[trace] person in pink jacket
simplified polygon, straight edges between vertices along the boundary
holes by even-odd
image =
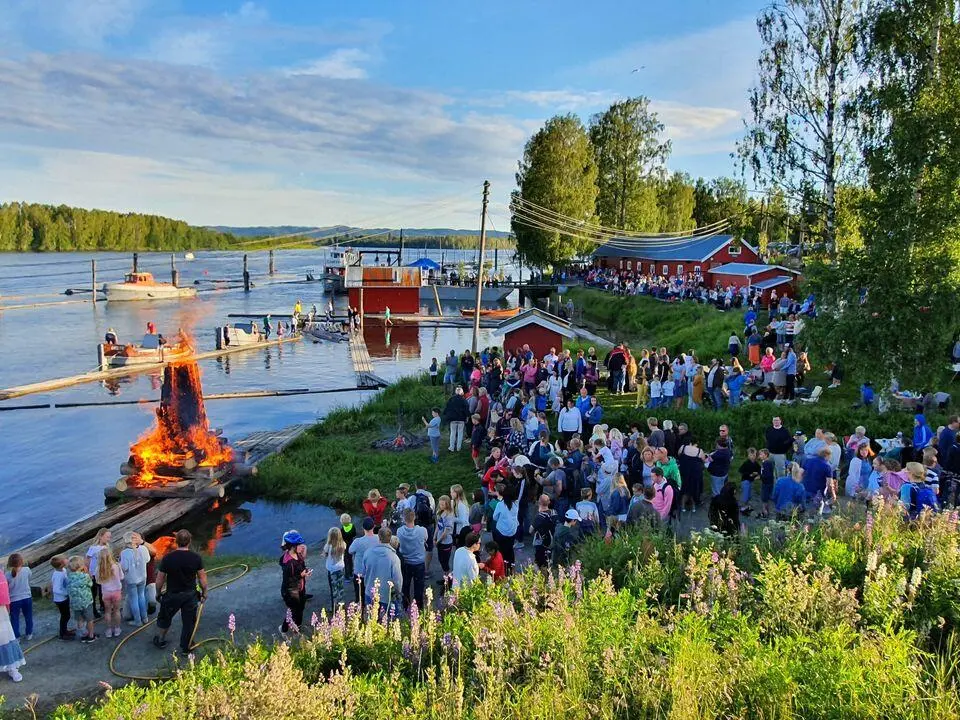
[[[655,494],[654,498],[651,502],[652,507],[655,509],[662,520],[667,521],[670,516],[674,498],[674,488],[668,484],[664,476],[662,468],[658,467],[653,467],[651,473]]]

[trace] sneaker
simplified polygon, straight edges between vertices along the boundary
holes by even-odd
[[[87,636],[83,637],[80,641],[82,643],[89,644],[95,642],[95,641],[99,636],[95,634],[92,636]]]
[[[30,641],[34,639],[34,635],[32,634],[28,634],[21,638],[25,641]]]
[[[113,628],[108,627],[105,631],[104,633],[104,637],[108,638],[112,638],[113,636]]]
[[[167,645],[166,639],[162,639],[158,636],[154,636],[153,641],[153,645],[158,648],[161,649],[165,648]]]
[[[115,627],[113,633],[113,635],[116,639],[116,637],[120,637],[122,633],[122,631],[120,627]]]
[[[23,676],[18,670],[14,669],[9,671],[9,676],[13,682],[17,683],[23,681]]]

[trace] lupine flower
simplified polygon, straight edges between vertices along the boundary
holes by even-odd
[[[914,588],[918,587],[922,579],[923,572],[919,567],[915,567],[912,572],[910,581],[910,585]]]
[[[875,571],[877,567],[878,558],[876,552],[871,552],[867,558],[866,567],[867,571],[871,573]]]
[[[290,608],[287,608],[286,615],[286,622],[289,629],[296,633],[299,633],[299,628],[294,621]]]
[[[402,644],[402,654],[405,659],[411,659],[413,654],[411,644],[408,640],[404,640]]]
[[[451,647],[452,643],[452,636],[450,632],[445,632],[441,639],[441,645],[446,648]]]
[[[231,641],[233,640],[236,629],[236,619],[234,614],[230,613],[228,620],[228,628],[231,637]]]
[[[310,623],[314,630],[318,630],[320,625],[320,621],[316,613],[317,612],[313,612],[311,616]]]

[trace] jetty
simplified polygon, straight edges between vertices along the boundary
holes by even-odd
[[[368,349],[361,333],[351,332],[349,340],[349,347],[358,389],[377,389],[388,386],[388,382],[373,372],[373,366]]]
[[[105,381],[140,374],[154,372],[169,364],[186,360],[197,361],[243,352],[281,345],[287,343],[300,341],[303,337],[298,334],[282,338],[265,341],[249,345],[240,345],[219,350],[214,350],[197,353],[188,358],[181,357],[171,360],[88,372],[62,378],[47,380],[29,384],[0,389],[0,401],[32,394],[48,392],[80,384]]]
[[[207,507],[217,499],[207,496],[163,499],[134,498],[111,504],[102,510],[89,514],[78,520],[14,551],[20,553],[31,570],[31,587],[36,595],[50,582],[52,571],[48,561],[55,555],[84,555],[99,529],[106,526],[112,533],[111,548],[117,553],[123,546],[123,534],[131,530],[150,540],[189,514]],[[308,424],[298,424],[274,431],[257,431],[232,443],[238,458],[248,470],[244,473],[237,473],[223,480],[224,487],[232,486],[244,475],[252,474],[259,463],[268,457],[283,450],[312,426]],[[6,556],[0,562],[6,563]]]

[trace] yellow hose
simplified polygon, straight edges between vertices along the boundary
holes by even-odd
[[[124,673],[116,669],[115,664],[116,657],[125,643],[137,635],[156,623],[156,617],[125,636],[116,646],[110,657],[108,666],[111,673],[120,678],[132,680],[148,681],[170,679],[170,675],[143,676]],[[242,568],[240,573],[216,584],[208,586],[208,592],[218,589],[238,580],[247,574],[250,570],[248,564],[238,563],[209,569],[208,573],[212,573],[232,568]],[[204,603],[200,603],[196,619],[190,639],[190,649],[193,650],[205,644],[213,642],[224,641],[223,637],[211,637],[194,644],[194,639],[203,613]],[[24,655],[57,638],[57,636],[52,636],[23,650]]]

